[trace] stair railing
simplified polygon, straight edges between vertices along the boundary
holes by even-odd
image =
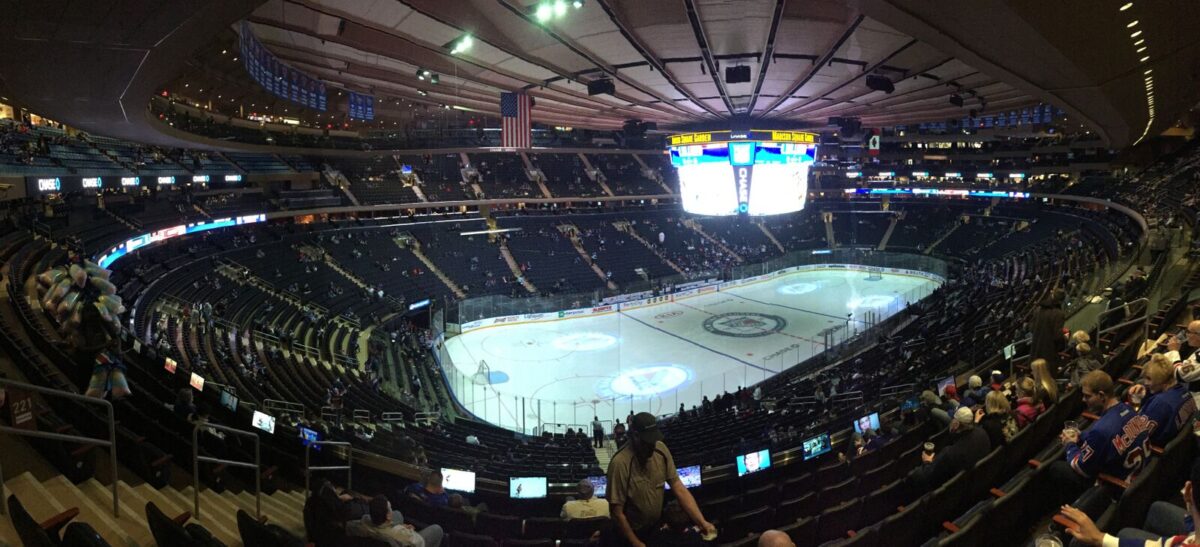
[[[193,464],[193,477],[194,515],[198,520],[201,514],[200,509],[200,495],[199,464],[203,462],[233,467],[252,468],[255,473],[255,519],[261,518],[261,460],[260,439],[257,433],[214,424],[206,423],[196,425],[193,430],[192,458]],[[254,442],[254,462],[227,460],[199,455],[199,435],[202,428],[252,438]]]
[[[0,389],[11,388],[18,390],[35,392],[43,395],[59,397],[104,407],[106,411],[105,417],[108,427],[108,440],[81,436],[47,432],[0,425],[0,433],[8,433],[13,435],[100,446],[109,448],[109,457],[111,469],[111,486],[113,501],[113,518],[120,518],[118,491],[118,467],[114,408],[110,402],[103,399],[85,396],[61,390],[47,388],[0,378]],[[15,408],[12,415],[19,420],[23,412],[28,411],[30,420],[35,420],[35,411],[32,399],[9,401],[16,406],[29,405],[27,409]],[[0,468],[0,499],[6,499],[3,472]],[[0,502],[0,515],[6,514],[6,504]]]
[[[346,489],[351,491],[352,487],[353,450],[351,443],[347,442],[327,441],[312,441],[307,443],[305,450],[305,490],[306,494],[311,491],[310,481],[312,472],[317,471],[334,471],[343,470],[347,471]],[[347,461],[346,465],[332,466],[310,466],[310,458],[313,446],[342,446],[346,447],[346,457]]]

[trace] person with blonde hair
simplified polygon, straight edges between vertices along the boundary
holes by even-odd
[[[993,448],[1006,444],[1010,434],[1016,431],[1016,423],[1011,423],[1014,419],[1011,410],[1011,405],[1002,392],[992,391],[985,398],[984,407],[975,411],[975,423],[986,432]]]
[[[1081,341],[1073,347],[1076,354],[1075,359],[1070,362],[1067,367],[1067,375],[1071,386],[1079,386],[1080,379],[1090,371],[1099,369],[1101,365],[1092,355],[1092,347],[1085,341]]]
[[[1036,400],[1034,396],[1035,392],[1035,384],[1033,379],[1029,377],[1023,377],[1017,384],[1017,404],[1015,412],[1015,417],[1019,428],[1023,428],[1034,422],[1039,415],[1045,410],[1045,406]]]
[[[1034,359],[1031,364],[1032,377],[1035,384],[1035,390],[1034,395],[1038,402],[1047,408],[1058,402],[1058,389],[1056,381],[1051,372],[1048,362],[1044,359]]]
[[[1162,354],[1153,354],[1149,362],[1144,366],[1140,383],[1130,387],[1129,394],[1135,405],[1140,402],[1139,413],[1152,421],[1151,443],[1160,447],[1164,446],[1173,439],[1183,426],[1190,421],[1196,409],[1196,402],[1186,385],[1177,381],[1173,364],[1169,358]]]

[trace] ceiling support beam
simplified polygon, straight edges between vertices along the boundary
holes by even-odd
[[[776,0],[775,6],[769,31],[763,51],[763,55],[760,60],[757,80],[746,108],[746,114],[754,112],[756,103],[765,81],[770,64],[771,63],[766,61],[774,59],[775,41],[785,6],[787,0]]]
[[[818,71],[830,61],[841,47],[853,34],[865,18],[865,16],[860,14],[849,24],[840,37],[821,58],[814,62],[809,71],[798,81],[790,87],[774,101],[763,110],[769,114],[782,103],[796,93],[813,78]]]
[[[684,5],[696,39],[706,65],[716,87],[730,115],[737,115],[723,80],[718,72],[718,68],[710,51],[707,38],[694,0],[684,0]]]
[[[720,116],[719,112],[698,99],[679,82],[674,77],[665,65],[663,60],[657,58],[634,34],[619,16],[607,0],[596,0],[597,4],[608,14],[609,18],[629,44],[640,54],[653,69],[659,71],[668,82],[681,94],[697,106],[716,116]],[[619,66],[614,64],[614,68],[622,68]]]

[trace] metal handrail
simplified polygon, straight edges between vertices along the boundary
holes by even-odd
[[[880,389],[879,397],[885,397],[891,395],[896,395],[904,392],[915,391],[916,383],[907,383],[905,384],[901,384],[885,387]]]
[[[347,470],[346,490],[352,490],[352,484],[353,449],[351,443],[347,442],[329,441],[314,441],[308,443],[305,448],[305,492],[311,492],[310,481],[312,471],[324,471]],[[343,446],[347,447],[346,453],[347,457],[347,464],[343,466],[310,466],[310,460],[311,450],[314,445],[335,446]]]
[[[355,409],[352,414],[353,419],[358,420],[371,421],[371,411],[368,409]]]
[[[264,410],[271,410],[278,409],[288,413],[297,412],[303,414],[304,408],[302,404],[283,400],[269,399],[263,399],[262,404]]]
[[[1100,312],[1097,317],[1097,326],[1103,325],[1106,317],[1117,312],[1121,312],[1130,313],[1131,307],[1136,304],[1140,304],[1140,312],[1133,313],[1140,313],[1116,325],[1110,327],[1098,329],[1095,346],[1098,354],[1103,354],[1103,335],[1112,332],[1116,331],[1133,324],[1144,323],[1144,333],[1143,338],[1148,338],[1149,320],[1149,302],[1148,298],[1144,297],[1124,304],[1119,307]]]
[[[388,422],[403,421],[405,417],[403,412],[390,411],[382,413],[380,419],[384,422]]]
[[[0,378],[0,388],[11,387],[15,389],[30,391],[46,395],[60,396],[69,399],[102,406],[106,408],[109,433],[109,440],[97,439],[83,436],[27,430],[8,426],[0,426],[0,433],[9,433],[14,435],[101,446],[109,448],[110,454],[111,475],[114,518],[120,518],[118,491],[118,470],[114,407],[109,401],[68,392]],[[0,498],[6,498],[2,468],[0,470]],[[6,504],[0,502],[0,515],[6,514]]]
[[[199,464],[202,462],[235,467],[251,468],[255,469],[255,483],[256,519],[261,517],[261,462],[260,439],[257,433],[214,424],[205,423],[196,425],[193,430],[193,473],[194,515],[198,520],[200,516],[200,499]],[[202,428],[206,428],[242,436],[247,436],[254,439],[255,459],[253,463],[222,459],[199,455],[199,433]]]

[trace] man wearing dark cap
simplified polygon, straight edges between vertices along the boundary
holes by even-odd
[[[678,476],[671,453],[662,441],[663,437],[652,414],[643,412],[631,417],[628,435],[629,441],[612,457],[607,474],[607,492],[611,515],[614,520],[613,532],[605,536],[605,545],[645,547],[645,541],[659,527],[665,494],[663,484],[667,484],[690,519],[708,535],[715,536],[716,528],[705,519],[695,501]]]

